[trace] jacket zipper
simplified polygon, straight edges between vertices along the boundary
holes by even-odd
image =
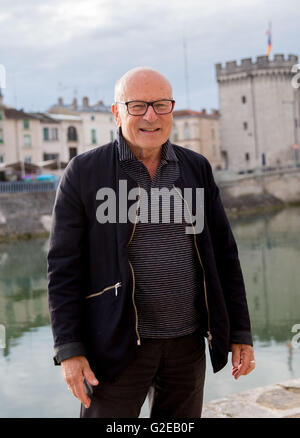
[[[128,260],[131,269],[133,285],[132,294],[132,300],[136,318],[136,329],[135,327],[137,338],[137,345],[141,345],[141,341],[140,336],[138,330],[138,317],[137,310],[134,298],[135,290],[135,277],[133,268],[131,262]],[[136,211],[135,223],[134,224],[133,230],[129,240],[127,244],[127,248],[128,247],[132,240],[136,227],[137,212],[140,204],[140,184],[139,186],[138,203]]]
[[[115,289],[115,296],[118,296],[118,289],[121,285],[121,282],[119,282],[114,285],[110,286],[109,286],[98,292],[87,296],[84,298],[89,299],[93,297],[101,295],[107,291],[113,289]]]
[[[212,337],[212,336],[210,328],[210,314],[208,305],[207,292],[205,275],[205,271],[203,265],[198,248],[196,239],[196,235],[193,223],[192,222],[192,218],[188,204],[176,187],[175,187],[173,183],[174,190],[175,189],[187,206],[191,221],[191,224],[193,228],[194,236],[194,242],[198,258],[203,272],[203,277],[204,289],[206,308],[207,309],[208,325],[207,338],[210,349],[212,349],[212,343],[211,345]]]

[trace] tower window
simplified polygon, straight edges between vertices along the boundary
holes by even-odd
[[[241,99],[243,104],[247,103],[246,102],[246,96],[242,96]]]
[[[243,125],[244,130],[247,130],[248,128],[248,123],[246,122],[244,122]]]

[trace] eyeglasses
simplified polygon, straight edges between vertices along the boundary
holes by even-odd
[[[127,106],[127,110],[130,115],[137,116],[145,115],[148,110],[148,107],[151,106],[156,114],[160,115],[167,114],[172,112],[174,107],[175,101],[171,99],[162,99],[164,100],[151,101],[153,102],[137,101],[138,100],[123,102],[115,102],[119,104],[123,104]]]

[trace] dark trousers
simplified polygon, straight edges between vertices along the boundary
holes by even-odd
[[[205,350],[205,341],[198,331],[190,335],[169,339],[141,339],[141,345],[134,360],[121,372],[113,382],[100,382],[95,388],[85,382],[86,391],[91,399],[91,406],[87,409],[81,404],[80,418],[138,418],[141,408],[148,393],[151,403],[150,418],[170,419],[175,418],[200,418],[201,416],[206,365]]]

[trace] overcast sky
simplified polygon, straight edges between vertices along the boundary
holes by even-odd
[[[158,70],[167,76],[173,85],[174,98],[178,109],[186,108],[189,100],[191,108],[196,110],[218,108],[218,91],[215,75],[215,64],[233,60],[264,55],[267,47],[266,31],[270,20],[272,24],[273,49],[270,58],[276,53],[300,55],[299,0],[272,1],[266,0],[111,0],[0,0],[0,64],[4,65],[6,72],[6,88],[2,90],[5,104],[29,111],[46,111],[61,95],[65,102],[70,102],[74,96],[81,100],[83,96],[88,96],[91,103],[101,100],[110,105],[113,99],[114,82],[132,67],[147,66]],[[186,42],[188,81],[188,95],[186,91],[183,38]]]

